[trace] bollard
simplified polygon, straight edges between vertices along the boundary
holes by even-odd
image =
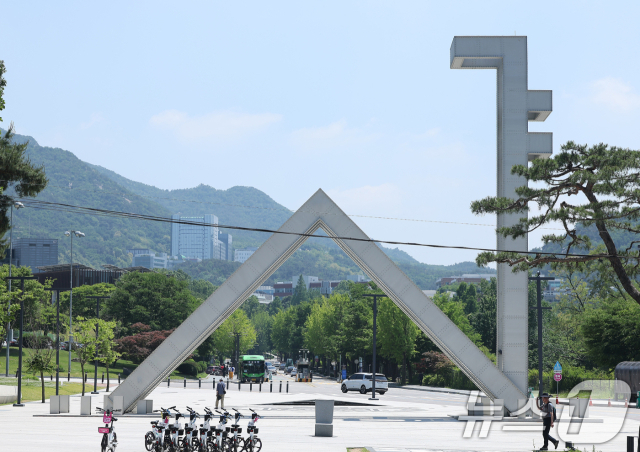
[[[168,377],[167,384],[168,382],[168,387],[170,387],[170,377]]]
[[[273,383],[271,380],[270,385],[270,394],[272,391],[273,387]]]
[[[238,382],[238,388],[239,392],[241,388],[241,384],[239,380]]]
[[[214,390],[216,389],[216,382],[214,377],[212,384],[213,391]]]
[[[230,385],[229,380],[228,378],[227,380],[227,384],[226,387],[227,385],[227,390],[228,390]]]
[[[289,381],[287,381],[286,387],[286,391],[288,394],[289,386]]]
[[[282,390],[282,380],[280,382],[279,391],[281,394]]]
[[[104,383],[104,372],[102,372],[102,383]]]
[[[121,382],[121,374],[118,374],[118,384],[122,383]]]
[[[199,389],[201,389],[201,382],[202,384],[201,378],[199,378]]]
[[[260,382],[259,385],[259,392],[261,392],[262,382]]]
[[[52,379],[52,375],[50,375],[50,381],[52,381],[53,377]]]
[[[86,381],[87,383],[88,375],[85,371],[84,379],[85,383]]]
[[[186,378],[184,378],[184,387],[186,390]]]
[[[252,392],[252,382],[250,382],[250,392]]]
[[[70,373],[68,373],[68,382],[70,382]]]

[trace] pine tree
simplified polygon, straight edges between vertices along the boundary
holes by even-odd
[[[626,248],[618,249],[612,237],[621,233],[640,234],[640,152],[624,148],[611,147],[603,143],[590,147],[569,141],[561,147],[561,152],[548,159],[535,159],[531,166],[515,165],[510,172],[535,183],[537,188],[531,188],[525,185],[516,189],[517,199],[490,197],[472,203],[471,210],[476,214],[526,214],[530,209],[530,205],[536,204],[541,212],[528,218],[524,217],[516,224],[499,228],[497,232],[506,237],[516,238],[552,222],[561,225],[563,233],[543,235],[542,239],[545,244],[556,244],[561,246],[561,250],[554,254],[525,254],[502,250],[498,252],[482,252],[475,261],[482,266],[490,262],[506,263],[516,271],[524,271],[550,263],[554,270],[575,269],[590,261],[601,260],[611,267],[625,292],[640,304],[640,292],[633,281],[640,275],[640,251],[632,246],[639,241],[635,240]],[[593,250],[589,236],[577,232],[577,225],[585,227],[595,226],[604,246],[604,250]]]

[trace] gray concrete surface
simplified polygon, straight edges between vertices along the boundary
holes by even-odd
[[[539,423],[492,422],[485,426],[487,436],[482,439],[483,423],[475,422],[470,438],[464,438],[465,429],[469,430],[469,422],[460,422],[449,416],[466,414],[465,407],[468,396],[393,388],[375,404],[368,400],[369,395],[355,393],[341,394],[337,382],[315,377],[312,383],[290,383],[290,394],[250,391],[247,384],[240,391],[232,387],[225,396],[225,407],[230,410],[233,406],[248,416],[251,407],[265,418],[258,421],[264,452],[285,450],[306,451],[346,451],[347,447],[363,446],[378,452],[405,451],[423,452],[434,451],[529,451],[542,445],[541,427]],[[30,402],[23,408],[0,406],[0,442],[3,450],[46,450],[50,452],[99,450],[101,435],[96,431],[101,424],[101,416],[80,417],[80,396],[71,396],[71,415],[49,416],[49,403]],[[212,407],[216,403],[213,389],[204,389],[160,386],[150,394],[155,409],[175,405],[183,412],[187,405],[201,412],[205,406]],[[119,440],[118,452],[144,451],[143,439],[150,426],[150,421],[158,417],[154,415],[123,415],[115,425]],[[333,437],[321,438],[315,436],[315,405],[296,405],[296,403],[333,398],[337,403],[357,402],[362,406],[334,406]],[[640,424],[640,410],[630,410],[620,434],[606,444],[596,446],[597,451],[624,451],[627,433],[637,435]],[[590,413],[590,418],[604,418],[603,424],[586,424],[589,430],[601,427],[605,433],[615,427],[610,421],[624,414],[625,409],[593,406]],[[104,392],[92,398],[92,407],[102,406]],[[247,418],[240,423],[246,427]],[[559,427],[556,423],[554,437]],[[583,445],[590,451],[591,445]]]

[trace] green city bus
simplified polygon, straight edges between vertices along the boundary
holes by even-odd
[[[264,382],[265,378],[265,360],[263,355],[244,355],[240,357],[239,364],[238,378],[242,382]]]

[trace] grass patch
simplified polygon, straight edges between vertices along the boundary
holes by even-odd
[[[361,447],[349,448],[348,446],[347,451],[348,452],[369,452],[367,448]]]
[[[41,382],[33,380],[28,380],[25,378],[22,383],[22,402],[33,401],[41,401],[42,397]],[[73,395],[81,393],[82,389],[82,383],[66,383],[59,387],[59,395]],[[45,385],[45,400],[48,400],[50,396],[55,395],[55,380],[52,386],[49,381]],[[7,378],[0,382],[3,385],[7,385]],[[10,384],[10,386],[17,386],[17,381],[12,378],[14,384]],[[11,404],[3,404],[7,406]]]
[[[136,369],[139,365],[127,360],[122,359],[109,368],[109,375],[111,380],[117,380],[119,373],[124,379],[124,367],[132,371]],[[18,347],[10,347],[9,374],[15,374],[18,367],[19,355],[19,351]],[[60,379],[67,379],[69,352],[64,350],[60,350]],[[77,378],[81,378],[81,367],[79,363],[74,361],[75,355],[72,351],[71,373],[71,377]],[[0,374],[5,374],[6,364],[6,348],[3,347],[0,353]],[[93,362],[85,364],[85,371],[88,375],[89,380],[93,380],[94,370]],[[171,374],[171,378],[185,378],[193,381],[194,377],[185,375],[175,371]],[[99,382],[104,372],[106,379],[106,368],[99,364],[97,373]],[[23,348],[23,366],[25,358],[29,352],[29,348]],[[206,378],[207,373],[200,373],[197,377]],[[26,370],[23,376],[27,377]],[[53,375],[55,381],[55,372]],[[47,379],[50,375],[46,375]]]

